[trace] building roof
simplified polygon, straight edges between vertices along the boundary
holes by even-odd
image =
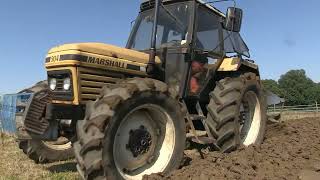
[[[265,93],[267,97],[267,104],[270,105],[277,105],[285,102],[285,99],[283,98],[281,98],[277,95],[270,91],[265,91]]]

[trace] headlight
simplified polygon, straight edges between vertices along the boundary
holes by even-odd
[[[51,78],[53,79],[50,79],[49,84],[49,86],[52,91],[56,89],[57,81],[55,78]]]
[[[66,78],[65,80],[64,78],[63,86],[64,90],[70,90],[71,85],[71,81],[70,78]]]

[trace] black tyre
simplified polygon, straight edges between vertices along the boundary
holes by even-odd
[[[47,142],[40,140],[36,139],[28,140],[18,140],[18,145],[21,150],[31,159],[35,161],[37,163],[46,163],[60,161],[70,159],[74,157],[74,154],[73,149],[71,143],[67,138],[61,137],[56,141],[54,142]],[[40,96],[46,96],[48,87],[47,81],[40,81],[34,86],[30,88],[24,90],[19,93],[35,93],[35,97]]]
[[[207,120],[210,130],[217,140],[217,145],[221,151],[227,153],[236,150],[241,145],[249,146],[250,145],[262,143],[265,132],[267,115],[266,114],[266,106],[259,79],[254,73],[247,73],[237,77],[223,79],[218,82],[214,91],[210,94],[211,100],[207,107],[208,111]]]
[[[34,93],[39,92],[43,90],[48,88],[48,82],[45,80],[41,81],[40,81],[33,86],[29,88],[23,90],[19,92],[19,94],[22,93]]]
[[[166,85],[160,81],[149,79],[136,78],[118,83],[117,87],[110,88],[106,87],[104,88],[101,96],[98,100],[87,105],[87,111],[85,120],[78,122],[77,127],[78,142],[74,143],[74,148],[78,165],[77,169],[84,179],[142,179],[143,176],[154,173],[161,173],[165,174],[179,167],[184,152],[186,134],[184,117],[181,113],[180,106],[174,95],[172,95],[177,93],[170,93]]]
[[[33,140],[27,140],[19,141],[19,148],[31,159],[37,163],[47,163],[66,160],[70,159],[74,157],[74,152],[71,143],[68,139],[64,138],[59,138],[61,139],[55,142],[47,142],[39,140],[31,139]]]

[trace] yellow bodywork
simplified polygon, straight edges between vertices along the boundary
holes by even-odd
[[[62,101],[54,100],[53,103],[78,105],[84,103],[88,100],[93,100],[98,97],[101,88],[105,85],[114,83],[125,74],[135,76],[146,77],[146,67],[149,60],[149,54],[102,43],[79,43],[77,44],[67,44],[55,47],[50,50],[46,58],[46,64],[45,64],[47,71],[51,71],[68,70],[72,73],[73,93],[74,96],[73,101]],[[161,63],[160,59],[156,56],[156,63]],[[114,73],[116,77],[110,77],[110,73]]]
[[[120,79],[132,76],[147,77],[146,71],[146,67],[149,60],[149,54],[102,43],[79,43],[77,44],[67,44],[55,47],[50,50],[46,58],[46,63],[45,65],[48,72],[53,71],[66,71],[71,72],[73,98],[72,100],[66,101],[54,99],[52,103],[61,104],[77,105],[84,104],[88,101],[95,100],[99,95],[102,87],[106,85],[112,86],[115,83]],[[225,58],[222,63],[218,71],[237,71],[242,64],[257,69],[257,65],[248,61],[242,60],[238,58]],[[156,63],[161,63],[160,59],[156,56]]]

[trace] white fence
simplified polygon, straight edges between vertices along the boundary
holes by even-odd
[[[320,108],[318,103],[316,102],[315,104],[307,105],[288,106],[280,105],[269,106],[268,108],[268,112],[274,112],[278,113],[285,112],[320,112]]]

